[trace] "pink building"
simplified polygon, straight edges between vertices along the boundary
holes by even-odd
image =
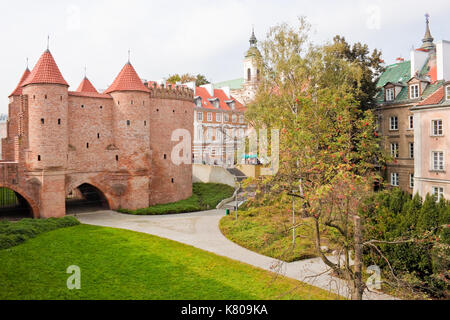
[[[415,158],[414,165],[415,169],[414,180],[414,193],[419,193],[423,198],[427,193],[436,195],[438,200],[442,197],[450,200],[450,80],[443,83],[437,91],[418,105],[410,108],[414,115],[414,146]]]

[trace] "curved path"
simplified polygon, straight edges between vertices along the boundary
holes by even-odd
[[[287,263],[253,252],[238,245],[227,239],[221,232],[219,228],[219,221],[225,214],[225,210],[211,210],[207,211],[181,214],[154,216],[142,216],[123,214],[113,211],[103,211],[75,214],[79,221],[86,224],[126,229],[150,234],[180,242],[223,256],[236,260],[298,280],[302,281],[329,291],[348,297],[348,291],[345,283],[340,279],[330,276],[327,268],[319,258],[305,260]],[[387,299],[393,299],[393,297],[383,294],[371,292],[365,294],[364,298],[372,300]]]

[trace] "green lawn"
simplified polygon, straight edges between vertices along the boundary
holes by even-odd
[[[84,225],[78,225],[44,233],[17,246],[7,249],[0,250],[0,299],[206,299],[336,299],[337,297],[325,291],[294,280],[281,277],[275,278],[272,273],[179,243],[146,234],[125,230]],[[78,265],[81,269],[81,290],[69,290],[66,286],[67,277],[71,276],[65,272],[69,265]]]
[[[228,185],[212,183],[193,183],[193,194],[190,198],[173,203],[156,205],[146,208],[135,210],[120,209],[119,212],[138,215],[155,215],[179,213],[200,211],[213,209],[224,199],[231,197],[234,193],[234,189]]]
[[[292,215],[288,209],[275,211],[268,208],[245,208],[247,209],[238,211],[238,218],[236,221],[234,213],[228,216],[223,217],[220,222],[220,230],[230,240],[244,247],[270,257],[289,262],[316,257],[317,257],[314,241],[314,231],[312,221],[306,219],[302,219],[297,215],[296,219],[297,223],[302,222],[296,229],[295,247],[292,246]],[[324,229],[322,236],[322,245],[329,247],[330,251],[333,249],[333,243],[329,241],[330,235],[328,230]]]

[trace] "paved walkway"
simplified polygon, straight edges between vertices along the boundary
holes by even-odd
[[[180,242],[223,256],[290,277],[330,291],[348,298],[348,292],[345,282],[328,274],[326,265],[318,258],[289,263],[285,263],[269,257],[264,256],[244,248],[232,242],[223,236],[218,226],[220,220],[225,214],[225,210],[211,210],[202,212],[157,216],[140,216],[123,214],[112,211],[101,211],[89,213],[74,214],[82,223],[103,226],[126,229],[150,234]],[[364,295],[365,299],[375,300],[384,299],[393,299],[389,296],[372,292]]]

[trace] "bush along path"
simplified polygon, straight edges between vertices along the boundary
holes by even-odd
[[[81,224],[77,219],[71,216],[67,216],[62,218],[38,219],[23,219],[18,222],[12,222],[5,220],[0,221],[0,249],[4,249],[12,247],[22,243],[29,239],[37,236],[40,234],[61,228],[69,227]]]
[[[233,188],[227,185],[214,183],[193,183],[193,194],[190,198],[172,203],[156,205],[136,210],[119,209],[118,212],[137,215],[157,215],[181,213],[192,212],[214,209],[222,200],[231,197],[234,191]]]

